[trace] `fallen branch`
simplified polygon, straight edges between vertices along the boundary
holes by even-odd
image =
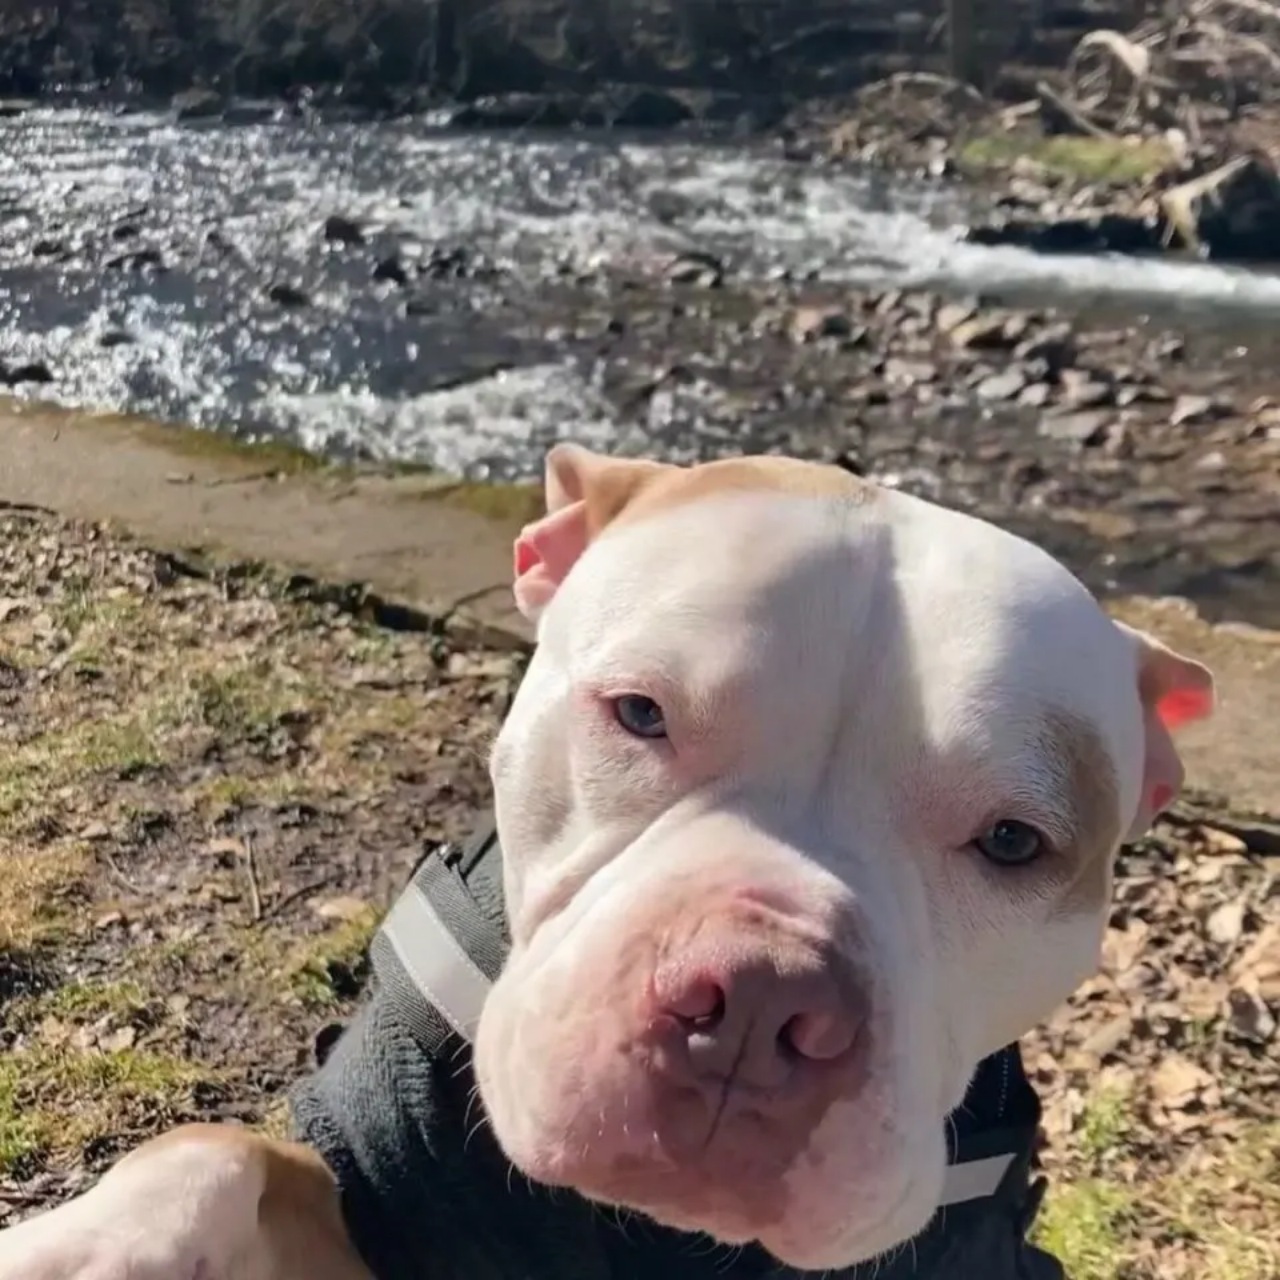
[[[1086,33],[1075,46],[1068,67],[1068,74],[1071,74],[1077,61],[1090,51],[1097,51],[1109,57],[1126,71],[1131,81],[1138,84],[1146,80],[1151,72],[1151,53],[1149,48],[1115,31],[1099,29]]]
[[[1047,130],[1053,132],[1061,131],[1064,125],[1078,133],[1104,140],[1116,140],[1115,134],[1090,120],[1082,108],[1057,92],[1043,80],[1036,83],[1036,91],[1047,123],[1058,127]]]
[[[957,91],[978,107],[985,107],[987,101],[983,94],[972,85],[952,77],[930,72],[913,72],[903,71],[866,85],[858,96],[863,99],[885,91],[896,97],[904,89],[917,88],[938,90],[939,94]]]

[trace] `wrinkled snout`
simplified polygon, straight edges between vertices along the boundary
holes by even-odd
[[[704,917],[686,942],[676,942],[658,958],[652,977],[650,1033],[655,1040],[656,1065],[672,1082],[697,1087],[719,1108],[738,1095],[750,1106],[776,1110],[801,1101],[806,1089],[821,1088],[824,1078],[853,1065],[866,1019],[866,997],[859,989],[848,960],[837,954],[833,940],[813,936],[813,931],[790,926],[784,917],[754,903],[735,902]]]
[[[840,1257],[852,1203],[877,1225],[901,1215],[908,1186],[897,1081],[885,1072],[894,1029],[881,942],[857,893],[781,843],[749,828],[709,822],[680,829],[679,838],[636,850],[578,910],[550,924],[540,943],[509,965],[486,1007],[475,1055],[482,1096],[507,1156],[535,1182],[571,1187],[590,1198],[639,1210],[671,1226],[706,1232],[727,1243],[758,1239],[783,1257]]]

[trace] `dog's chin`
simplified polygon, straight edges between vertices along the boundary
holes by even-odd
[[[785,1267],[802,1272],[840,1271],[888,1255],[924,1230],[936,1211],[941,1179],[930,1176],[901,1182],[895,1194],[881,1183],[865,1201],[850,1187],[850,1199],[805,1205],[792,1201],[783,1213],[752,1211],[712,1198],[713,1203],[697,1204],[693,1196],[680,1203],[666,1195],[661,1199],[590,1195],[586,1197],[646,1217],[664,1227],[702,1237],[728,1249],[757,1244]]]
[[[635,1141],[639,1133],[659,1134],[641,1123],[586,1134],[564,1113],[554,1123],[517,1126],[515,1131],[495,1123],[495,1133],[514,1166],[535,1183],[569,1189],[596,1203],[638,1214],[668,1228],[703,1237],[729,1248],[757,1244],[785,1266],[804,1272],[841,1270],[893,1251],[923,1230],[937,1209],[945,1171],[944,1127],[876,1121],[864,1112],[857,1123],[828,1129],[815,1144],[783,1167],[763,1152],[742,1148],[680,1153]],[[583,1109],[598,1118],[602,1109],[588,1105]]]

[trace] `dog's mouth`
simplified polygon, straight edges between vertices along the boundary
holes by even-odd
[[[598,1077],[551,1070],[520,1102],[520,1114],[500,1105],[495,1129],[515,1167],[536,1183],[570,1189],[591,1201],[643,1216],[669,1229],[705,1236],[731,1248],[756,1243],[788,1266],[820,1269],[857,1262],[892,1247],[921,1226],[908,1203],[917,1184],[912,1125],[903,1132],[887,1088],[868,1081],[839,1095],[812,1123],[793,1127],[794,1114],[774,1115],[733,1098],[713,1122],[701,1096],[656,1086],[653,1074],[615,1057]]]

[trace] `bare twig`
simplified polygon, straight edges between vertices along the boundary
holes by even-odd
[[[1115,134],[1092,121],[1080,105],[1072,102],[1043,81],[1039,81],[1035,88],[1043,108],[1060,123],[1065,123],[1079,133],[1096,138],[1110,140],[1115,139]]]
[[[117,883],[127,891],[138,897],[143,896],[145,891],[137,884],[128,878],[122,871],[110,853],[102,851],[100,855],[110,874]]]
[[[264,918],[278,917],[290,906],[335,883],[338,878],[335,874],[329,874],[308,883],[274,901],[266,912]]]
[[[263,906],[256,862],[256,857],[252,840],[247,837],[243,840],[244,856],[244,862],[249,886],[251,915],[252,922],[256,924],[263,920]]]

